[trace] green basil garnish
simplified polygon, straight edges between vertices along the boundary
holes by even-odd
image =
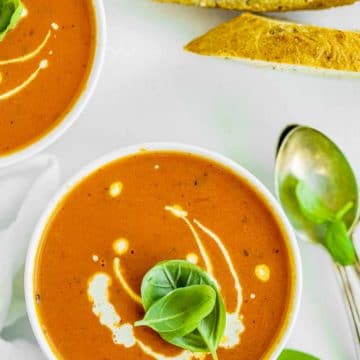
[[[350,201],[350,202],[347,203],[336,213],[335,218],[336,216],[336,220],[342,220],[349,211],[354,207],[354,203]]]
[[[285,349],[278,358],[278,360],[320,360],[320,359],[311,355],[301,352],[295,350]]]
[[[147,315],[147,313],[153,309],[151,308],[169,294],[178,289],[191,287],[195,285],[206,285],[212,288],[216,295],[215,302],[212,311],[199,322],[195,330],[182,336],[172,337],[164,333],[158,332],[163,339],[172,344],[179,347],[190,351],[202,353],[207,352],[211,353],[214,359],[217,359],[216,350],[224,333],[226,322],[226,313],[224,303],[217,287],[214,282],[207,273],[197,266],[182,260],[171,260],[161,262],[149,271],[145,276],[142,282],[141,291],[143,305]]]
[[[153,304],[146,313],[144,319],[135,323],[135,326],[149,326],[167,339],[171,339],[184,336],[194,331],[205,317],[208,316],[215,306],[216,297],[216,293],[214,289],[207,285],[194,285],[177,289],[171,292]]]
[[[24,8],[22,2],[19,0],[0,0],[0,41],[2,41],[8,31],[14,28],[20,19],[22,13]]]
[[[324,244],[332,256],[335,261],[344,266],[355,264],[357,260],[356,251],[353,243],[347,232],[346,224],[342,221],[336,221],[331,223],[327,231],[325,238]]]
[[[335,220],[335,216],[333,213],[312,190],[304,181],[299,181],[296,187],[296,196],[298,200],[301,210],[305,217],[312,222],[318,224],[322,224],[326,222],[331,222]]]
[[[317,194],[303,181],[299,181],[296,187],[296,197],[303,215],[310,221],[315,224],[326,224],[325,235],[321,242],[328,250],[335,262],[336,262],[343,266],[352,265],[357,262],[357,258],[356,251],[351,238],[349,237],[347,228],[343,219],[347,212],[352,209],[354,205],[353,202],[348,202],[339,210],[336,213],[327,207]]]

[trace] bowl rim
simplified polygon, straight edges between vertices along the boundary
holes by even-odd
[[[96,41],[94,53],[94,57],[88,77],[82,90],[79,95],[75,100],[69,111],[63,117],[59,123],[43,136],[20,149],[8,154],[0,155],[0,169],[10,166],[25,160],[33,156],[47,148],[60,138],[74,123],[78,118],[88,103],[96,88],[104,62],[107,36],[106,25],[106,18],[103,0],[91,0],[95,11],[96,29]]]
[[[24,282],[24,287],[27,313],[34,333],[39,345],[48,359],[54,360],[58,359],[44,333],[37,315],[34,294],[34,275],[37,252],[45,229],[58,205],[73,188],[88,176],[98,169],[124,157],[135,155],[145,151],[166,152],[175,152],[196,155],[217,163],[227,168],[249,183],[268,205],[276,217],[287,239],[287,246],[293,264],[293,287],[288,311],[278,337],[268,350],[267,357],[274,360],[280,355],[294,327],[299,312],[302,290],[302,265],[296,235],[280,204],[272,194],[252,173],[236,162],[216,152],[199,147],[185,144],[170,142],[151,142],[117,149],[92,161],[78,171],[68,180],[60,188],[50,201],[41,216],[36,226],[31,239],[26,258]]]

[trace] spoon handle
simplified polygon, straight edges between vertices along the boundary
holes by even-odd
[[[344,296],[350,323],[353,332],[354,342],[356,354],[356,359],[360,360],[360,312],[359,305],[358,301],[360,300],[360,270],[359,263],[353,266],[349,266],[345,267],[340,265],[336,265],[336,270],[341,288],[342,288]]]

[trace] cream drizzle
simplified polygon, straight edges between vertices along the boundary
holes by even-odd
[[[114,344],[122,345],[128,348],[134,346],[136,342],[133,332],[133,326],[130,324],[121,325],[121,318],[113,305],[109,300],[109,288],[112,282],[111,277],[105,273],[97,273],[92,277],[91,277],[88,283],[88,288],[87,293],[89,301],[93,304],[92,311],[98,318],[101,324],[106,327],[112,332]]]
[[[136,302],[142,305],[142,301],[140,296],[131,288],[122,274],[121,269],[120,258],[116,257],[113,262],[113,268],[116,276],[123,288],[130,297]]]
[[[237,304],[236,308],[235,313],[239,315],[242,303],[242,290],[239,279],[237,275],[236,271],[229,253],[224,245],[218,235],[217,235],[198,221],[199,220],[193,219],[194,223],[205,233],[212,239],[214,240],[217,245],[220,249],[229,268],[229,270],[233,278],[236,292],[237,292]]]
[[[266,282],[270,280],[270,268],[265,264],[260,264],[255,267],[255,274],[258,279],[263,282]]]
[[[178,205],[173,205],[171,206],[167,205],[166,207],[165,205],[165,210],[170,212],[171,213],[176,217],[180,218],[186,223],[189,228],[195,239],[199,249],[202,257],[204,260],[207,272],[214,278],[213,273],[213,268],[212,263],[200,238],[200,237],[194,227],[188,219],[188,213],[184,210]]]
[[[23,10],[21,16],[21,18],[23,18],[27,17],[28,13],[28,12],[27,8],[23,5]]]
[[[143,352],[157,360],[190,360],[193,358],[193,354],[188,351],[184,351],[175,357],[168,357],[154,351],[148,346],[135,337],[133,325],[126,323],[121,326],[121,318],[114,306],[109,299],[109,288],[112,282],[111,277],[105,273],[97,273],[88,281],[88,290],[87,292],[89,301],[93,304],[92,310],[94,314],[99,320],[102,325],[107,327],[111,331],[114,343],[118,345],[122,345],[127,348],[134,347],[137,343]]]
[[[110,196],[114,198],[119,196],[122,192],[123,188],[123,185],[121,181],[117,181],[110,185],[109,192]]]
[[[191,263],[193,264],[197,264],[198,262],[198,258],[197,254],[193,253],[189,253],[186,257],[186,260]]]
[[[2,94],[0,94],[0,101],[8,98],[15,95],[21,91],[28,86],[31,82],[35,80],[38,75],[39,75],[40,71],[48,67],[48,60],[44,59],[45,60],[41,60],[39,64],[37,69],[22,83],[18,86],[9,91]]]
[[[245,328],[242,320],[242,316],[238,316],[240,315],[236,313],[227,313],[226,316],[226,327],[225,329],[223,338],[221,342],[220,347],[227,349],[233,348],[240,344],[241,338],[241,334],[244,332]]]
[[[0,66],[2,66],[17,63],[25,62],[37,56],[43,49],[47,44],[50,38],[51,34],[51,30],[49,30],[46,35],[44,39],[38,47],[31,52],[25,55],[16,58],[5,60],[0,60]]]
[[[129,244],[128,240],[124,238],[121,238],[117,240],[113,243],[113,249],[117,255],[121,255],[120,256],[124,254],[128,251],[129,245]]]
[[[42,42],[32,51],[22,56],[17,57],[12,59],[0,60],[0,66],[10,65],[11,64],[22,63],[32,59],[36,57],[45,48],[49,41],[52,33],[51,29],[49,29],[44,38]],[[21,91],[28,86],[32,82],[36,79],[40,72],[42,70],[48,67],[48,60],[43,58],[40,62],[38,67],[28,78],[15,88],[8,91],[0,95],[0,101],[7,99],[15,95]],[[51,27],[55,32],[60,28],[56,23],[52,23]],[[27,16],[28,12],[25,7],[22,16],[23,17]],[[53,36],[56,37],[56,35]]]

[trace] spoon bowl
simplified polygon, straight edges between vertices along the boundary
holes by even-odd
[[[343,219],[348,229],[352,230],[357,222],[359,207],[358,185],[354,172],[345,156],[337,146],[327,137],[317,130],[305,126],[293,125],[286,128],[280,136],[279,143],[277,149],[275,173],[275,186],[277,195],[297,233],[302,240],[317,242],[324,236],[325,226],[321,224],[315,224],[306,218],[295,200],[295,190],[299,181],[303,181],[319,196],[326,206],[335,213],[347,203],[351,202],[353,206]]]

